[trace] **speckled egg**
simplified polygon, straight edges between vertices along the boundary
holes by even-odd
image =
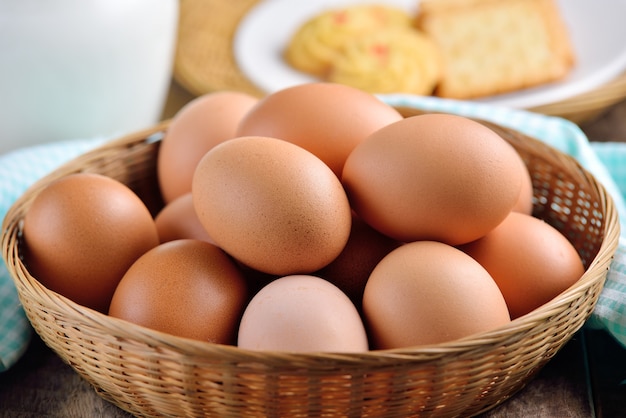
[[[455,245],[477,239],[502,222],[520,198],[523,175],[522,166],[519,155],[512,146],[491,129],[481,123],[460,116],[444,114],[426,114],[407,118],[381,128],[358,145],[349,156],[344,167],[342,179],[354,211],[377,230],[400,241],[433,240]]]
[[[271,274],[282,275],[313,272],[328,264],[340,254],[348,239],[351,226],[351,209],[346,195],[338,178],[319,158],[301,147],[279,139],[263,137],[239,137],[220,144],[207,153],[199,163],[193,178],[192,196],[197,215],[210,237],[229,254],[250,268]]]

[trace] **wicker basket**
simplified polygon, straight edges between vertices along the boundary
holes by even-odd
[[[573,159],[538,141],[510,130],[491,125],[521,153],[532,174],[535,191],[535,215],[553,224],[571,240],[584,260],[586,272],[577,283],[549,303],[499,329],[444,344],[355,354],[258,352],[175,337],[109,317],[79,305],[47,289],[31,276],[20,258],[21,221],[37,193],[54,179],[74,172],[87,171],[109,175],[129,185],[156,211],[162,206],[156,183],[155,162],[165,124],[113,141],[68,163],[34,185],[12,206],[3,223],[2,253],[14,279],[25,310],[36,331],[53,350],[95,387],[100,395],[123,409],[139,416],[300,417],[349,417],[472,416],[493,408],[521,389],[582,325],[594,308],[618,241],[619,229],[617,215],[611,199],[601,185]],[[402,108],[404,115],[418,112]]]

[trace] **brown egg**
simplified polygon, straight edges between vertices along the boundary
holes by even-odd
[[[177,198],[165,205],[155,217],[155,222],[161,243],[181,239],[196,239],[206,241],[215,244],[202,225],[195,212],[191,191]]]
[[[215,145],[235,136],[235,132],[242,117],[257,103],[258,99],[245,93],[230,91],[220,91],[199,96],[181,108],[171,120],[166,133],[161,143],[157,159],[157,172],[160,189],[166,203],[181,195],[191,191],[191,183],[195,167],[204,154]]]
[[[117,287],[111,303],[109,315],[153,329],[173,335],[221,344],[235,344],[237,328],[247,300],[247,289],[242,275],[233,262],[224,252],[217,247],[204,241],[185,239],[164,243],[143,255],[129,269]]]
[[[158,244],[158,235],[152,216],[144,204],[132,190],[114,179],[97,174],[80,173],[64,177],[50,184],[38,194],[24,217],[25,262],[30,273],[46,287],[80,304],[103,312],[107,311],[115,288],[130,265],[144,253]]]
[[[434,240],[456,245],[479,238],[500,223],[512,209],[520,196],[522,173],[519,156],[513,147],[493,131],[479,123],[460,116],[441,114],[428,114],[406,118],[376,131],[357,146],[347,159],[342,176],[343,183],[355,212],[377,230],[399,241]]]
[[[235,260],[236,264],[240,269],[245,277],[249,292],[252,295],[256,294],[259,290],[272,281],[282,276],[279,275],[271,274],[267,273],[257,270],[251,268],[240,262]]]
[[[534,191],[532,182],[532,178],[528,169],[521,157],[520,158],[522,170],[522,184],[518,200],[514,206],[512,210],[516,212],[523,213],[528,215],[532,215],[533,211],[533,205]]]
[[[368,350],[368,342],[365,328],[357,310],[346,295],[331,283],[318,277],[303,275],[293,275],[276,279],[258,292],[247,305],[242,318],[238,334],[238,347],[255,350],[268,350],[298,352],[362,352]]]
[[[351,224],[351,211],[348,200],[339,180],[323,162],[311,153],[291,143],[274,138],[252,137],[240,137],[225,142],[215,147],[205,155],[198,165],[193,180],[192,195],[197,215],[207,232],[218,245],[235,258],[251,268],[270,274],[283,275],[314,272],[328,264],[339,255],[348,240]]]
[[[347,294],[358,309],[360,309],[365,285],[372,271],[381,259],[394,249],[402,244],[378,232],[357,216],[353,215],[351,232],[347,244],[339,256],[328,265],[314,274],[331,282]]]
[[[237,136],[263,136],[279,138],[291,142],[304,148],[316,155],[330,167],[336,175],[340,177],[345,160],[354,147],[371,133],[388,124],[402,119],[401,113],[372,95],[355,88],[340,84],[324,83],[310,83],[291,87],[278,91],[263,98],[242,120],[237,132]]]
[[[525,214],[512,212],[505,220],[486,236],[477,241],[458,247],[478,261],[491,275],[500,288],[507,303],[512,318],[516,318],[529,312],[551,300],[576,282],[584,274],[584,267],[581,258],[571,243],[556,229],[544,221]]]
[[[375,348],[384,349],[440,343],[495,329],[510,322],[509,315],[505,301],[495,282],[481,265],[462,251],[443,243],[431,241],[418,241],[401,246],[385,257],[373,271],[366,285],[363,300],[363,309],[371,341]]]

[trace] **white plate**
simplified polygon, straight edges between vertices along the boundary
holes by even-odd
[[[477,101],[518,108],[530,108],[560,101],[591,90],[613,79],[626,70],[626,25],[624,21],[626,14],[626,0],[559,0],[561,12],[568,26],[577,59],[576,65],[565,80],[511,93],[483,98]],[[260,89],[269,93],[294,85],[316,80],[291,68],[282,58],[282,51],[295,30],[308,19],[324,10],[365,1],[353,0],[310,0],[306,2],[290,0],[264,0],[253,8],[240,22],[233,41],[233,50],[236,61],[243,74]],[[413,13],[417,10],[417,0],[384,0],[388,4],[398,6]]]

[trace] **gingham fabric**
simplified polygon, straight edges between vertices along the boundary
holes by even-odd
[[[604,328],[626,347],[626,226],[622,217],[620,242],[606,282],[597,305],[592,316],[587,323],[596,328]],[[626,196],[626,143],[594,143],[590,146],[610,173],[622,196]]]
[[[596,308],[586,326],[605,329],[626,347],[626,208],[624,197],[626,193],[626,144],[616,143],[590,143],[582,131],[574,124],[560,118],[550,117],[519,110],[491,106],[487,104],[402,95],[384,95],[379,98],[393,106],[408,106],[429,111],[447,112],[487,120],[518,130],[543,141],[577,158],[607,189],[614,199],[619,213],[623,232],[620,244]],[[17,197],[33,182],[66,161],[101,143],[105,139],[91,139],[49,144],[19,150],[0,157],[0,216],[4,217],[6,211]],[[14,364],[26,348],[32,333],[19,303],[12,279],[2,263],[0,267],[0,371]]]

